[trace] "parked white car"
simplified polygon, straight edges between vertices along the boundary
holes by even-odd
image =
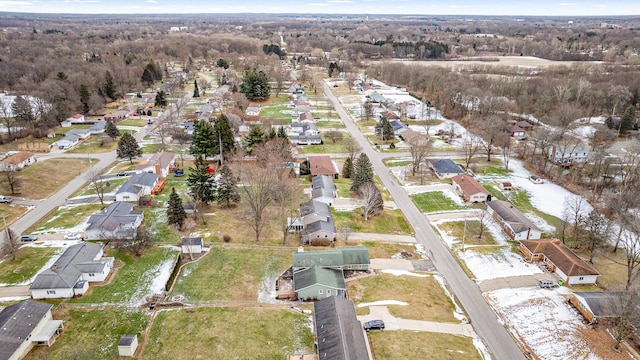
[[[536,184],[541,184],[543,183],[543,179],[535,175],[533,175],[529,177],[529,179],[530,181]]]
[[[81,234],[77,233],[69,233],[64,236],[65,241],[66,240],[79,240],[83,238]]]

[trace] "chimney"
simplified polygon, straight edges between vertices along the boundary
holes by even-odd
[[[298,247],[298,252],[300,253],[304,252],[304,248],[301,246]]]

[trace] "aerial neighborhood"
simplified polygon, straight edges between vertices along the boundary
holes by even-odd
[[[640,23],[633,17],[489,17],[375,15],[361,16],[239,14],[70,16],[24,13],[0,12],[0,215],[0,359],[334,359],[638,359],[640,355],[640,195],[640,145],[636,110],[640,105],[637,33]]]

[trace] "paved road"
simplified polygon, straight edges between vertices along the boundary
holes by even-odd
[[[373,149],[364,136],[345,111],[327,84],[323,83],[325,94],[332,103],[345,124],[347,129],[362,148],[362,150],[370,159],[374,169],[397,204],[415,230],[416,241],[424,245],[437,269],[445,278],[467,313],[476,332],[482,339],[494,357],[500,360],[510,360],[525,359],[523,353],[509,333],[499,322],[496,315],[483,298],[479,288],[473,281],[469,279],[441,240],[434,232],[424,216],[413,203],[407,194],[383,164],[380,154]]]

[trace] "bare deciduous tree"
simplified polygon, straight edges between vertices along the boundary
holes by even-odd
[[[103,180],[101,175],[100,175],[99,171],[92,169],[87,173],[87,178],[90,182],[90,186],[96,193],[99,199],[101,204],[104,204],[104,196],[105,192],[109,185],[109,181]]]
[[[566,222],[571,224],[573,228],[572,239],[576,240],[578,235],[579,227],[582,218],[588,207],[588,202],[581,196],[576,195],[565,198],[564,205],[563,214],[563,218]]]
[[[638,270],[640,267],[640,224],[638,224],[637,216],[638,214],[626,215],[623,220],[621,225],[620,223],[621,229],[624,224],[625,230],[622,231],[622,242],[625,252],[625,263],[627,270],[627,279],[625,287],[625,290],[629,290],[633,281],[638,275]]]
[[[384,204],[381,194],[378,188],[372,183],[368,182],[360,185],[358,189],[358,193],[363,201],[362,209],[364,220],[368,221],[370,217],[377,215],[382,212]]]
[[[417,135],[412,137],[407,141],[410,146],[410,152],[413,160],[412,167],[412,176],[414,176],[421,170],[421,166],[431,152],[432,147],[428,137],[420,135]]]
[[[615,341],[614,349],[619,349],[620,345],[628,336],[632,334],[634,327],[637,326],[640,319],[640,311],[638,311],[638,307],[640,304],[640,297],[637,290],[636,291],[614,292],[608,304],[609,310],[613,315],[611,322],[611,332]]]
[[[583,232],[580,241],[587,249],[589,252],[589,263],[593,263],[593,259],[596,251],[605,245],[606,241],[606,235],[608,232],[607,222],[604,216],[596,210],[592,210],[587,216],[582,218],[579,226]]]
[[[356,154],[360,151],[360,147],[355,139],[351,137],[348,138],[344,140],[344,144],[346,151],[349,155],[350,156],[348,157],[352,159],[352,162],[355,158]]]
[[[17,254],[19,250],[20,246],[20,241],[19,237],[13,230],[9,228],[5,228],[2,232],[0,239],[4,239],[4,241],[0,241],[2,248],[0,248],[0,256],[11,256],[12,261],[15,261],[17,258]]]
[[[468,134],[462,139],[462,149],[464,156],[465,168],[468,168],[473,159],[473,157],[477,154],[480,149],[481,143],[480,139],[472,135]]]
[[[352,227],[350,225],[346,224],[339,229],[339,230],[342,235],[342,237],[347,245],[349,244],[349,238],[353,231]]]
[[[14,170],[4,170],[6,171],[2,171],[2,178],[3,182],[7,184],[12,194],[17,194],[19,190],[22,183],[22,180],[19,175],[18,171]]]

